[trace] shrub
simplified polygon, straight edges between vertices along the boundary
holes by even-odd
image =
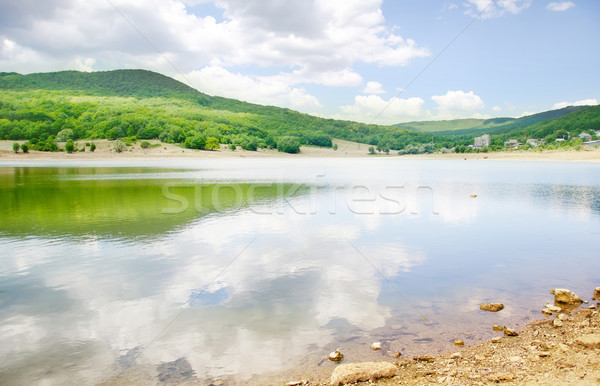
[[[95,151],[96,147],[95,143],[92,142],[90,145],[90,151],[93,152]]]
[[[65,150],[69,153],[73,153],[75,149],[75,147],[73,142],[70,138],[66,143],[65,146]]]
[[[146,141],[142,141],[140,145],[141,148],[144,149],[149,148],[151,146],[150,142]]]
[[[25,143],[21,145],[21,149],[23,152],[24,153],[28,153],[28,151],[29,149],[27,144]]]
[[[120,140],[116,140],[113,144],[113,149],[118,153],[119,153],[123,152],[126,148],[127,147],[125,143],[124,142]]]
[[[289,136],[285,136],[285,137],[280,138],[278,142],[277,143],[277,147],[280,152],[293,153],[291,154],[299,153],[300,151],[300,142],[298,138]]]
[[[236,145],[232,143],[230,145],[229,143],[229,148],[230,150],[235,151],[236,149]]]
[[[15,153],[19,153],[18,152],[20,148],[20,147],[19,143],[15,142],[14,144],[13,142],[13,150]]]
[[[336,151],[338,150],[338,144],[333,144],[332,147],[333,150]]]

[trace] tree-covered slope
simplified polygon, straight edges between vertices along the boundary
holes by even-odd
[[[226,98],[209,96],[166,76],[145,70],[117,70],[113,71],[86,73],[71,71],[23,75],[12,73],[0,73],[0,139],[39,139],[43,141],[54,138],[61,130],[73,130],[73,139],[88,138],[116,138],[124,136],[134,136],[141,139],[158,138],[166,142],[183,143],[193,140],[201,148],[208,138],[253,150],[259,147],[276,147],[279,140],[295,148],[299,145],[332,146],[331,137],[378,145],[382,148],[400,149],[409,143],[431,142],[431,136],[400,128],[318,118],[287,109],[248,103]]]

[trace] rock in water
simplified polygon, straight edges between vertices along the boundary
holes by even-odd
[[[594,290],[594,294],[593,299],[596,300],[600,300],[600,287],[596,287]]]
[[[371,344],[371,349],[375,351],[380,350],[382,349],[381,342],[375,342]]]
[[[496,331],[503,331],[503,327],[499,325],[493,325],[493,330]]]
[[[397,367],[388,362],[366,362],[362,363],[351,363],[338,366],[333,372],[329,383],[334,386],[366,381],[387,377],[394,377],[397,373]]]
[[[480,309],[484,311],[494,312],[498,312],[504,309],[504,304],[500,303],[484,303],[480,305]]]
[[[559,303],[570,304],[579,304],[583,302],[581,298],[568,289],[557,288],[550,291],[555,297],[555,302]]]
[[[517,331],[513,329],[506,326],[504,326],[504,332],[506,336],[517,336],[519,335]]]
[[[344,355],[337,349],[329,354],[329,360],[336,362],[340,362],[343,359]]]
[[[454,340],[454,345],[457,346],[464,346],[464,341],[462,340]]]

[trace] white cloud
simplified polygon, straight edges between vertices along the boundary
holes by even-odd
[[[439,114],[451,117],[455,115],[472,114],[479,110],[483,109],[485,105],[481,98],[472,91],[466,92],[460,90],[456,91],[449,91],[444,95],[434,95],[431,99],[438,104]]]
[[[253,77],[237,73],[233,73],[224,68],[217,66],[207,66],[198,71],[194,71],[186,75],[186,80],[179,76],[175,77],[182,81],[188,80],[200,90],[209,94],[239,99],[248,102],[270,105],[277,105],[298,108],[312,108],[321,107],[317,98],[309,94],[303,88],[291,87],[284,77]]]
[[[585,100],[581,100],[574,102],[566,102],[566,101],[555,103],[552,107],[552,109],[559,109],[564,108],[570,106],[592,106],[597,105],[599,104],[597,99],[583,99]]]
[[[381,83],[373,81],[369,81],[371,82],[367,82],[365,89],[364,88],[363,93],[368,94],[384,94],[387,92],[383,89],[383,85]]]
[[[571,1],[562,1],[560,2],[550,2],[546,7],[547,10],[559,12],[565,11],[575,6],[575,3]]]
[[[466,9],[465,14],[483,19],[503,16],[507,13],[513,14],[517,14],[530,6],[533,0],[468,0],[465,4]]]
[[[340,118],[353,120],[361,122],[370,123],[375,120],[373,123],[392,124],[414,119],[420,117],[423,113],[423,108],[424,100],[420,98],[416,97],[405,99],[396,98],[396,97],[386,100],[379,96],[375,95],[370,95],[366,96],[356,96],[354,104],[340,107],[344,115],[336,116]]]
[[[492,111],[497,112],[502,111],[502,108],[499,106],[493,106],[492,109]]]
[[[428,50],[417,46],[414,41],[395,34],[392,28],[387,27],[381,9],[381,0],[355,1],[329,0],[272,2],[266,3],[260,0],[213,0],[223,10],[224,20],[218,21],[212,16],[197,16],[186,9],[198,1],[183,1],[157,2],[151,0],[98,2],[87,2],[80,0],[55,0],[40,7],[33,1],[25,1],[22,5],[7,7],[0,19],[0,36],[40,55],[62,62],[64,66],[82,57],[96,57],[96,69],[116,67],[143,67],[174,74],[167,61],[156,52],[155,47],[184,73],[209,65],[233,66],[240,65],[282,66],[302,70],[300,75],[313,74],[315,82],[321,83],[326,77],[319,74],[333,71],[337,73],[350,68],[356,62],[372,63],[380,65],[405,65],[412,59],[429,55]],[[2,70],[19,68],[19,61],[1,62]],[[39,61],[38,70],[45,70],[44,61]],[[37,12],[38,8],[44,8],[45,12]]]

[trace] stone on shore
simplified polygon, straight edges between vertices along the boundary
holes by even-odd
[[[493,330],[499,332],[503,331],[503,327],[499,325],[493,325]]]
[[[517,331],[513,329],[506,326],[504,326],[504,332],[506,336],[517,336],[519,335]]]
[[[484,311],[494,312],[498,312],[504,309],[504,304],[500,303],[484,303],[480,305],[480,309]]]
[[[395,376],[397,373],[397,367],[388,362],[365,362],[361,363],[351,363],[338,366],[333,372],[329,383],[334,386],[366,381]]]
[[[560,313],[562,309],[560,309],[562,308],[551,304],[547,304],[545,307],[545,309],[549,310],[552,313]]]
[[[600,300],[600,287],[596,287],[594,290],[594,294],[593,299],[596,300]]]
[[[580,304],[584,301],[581,298],[568,289],[557,288],[552,290],[549,292],[555,296],[555,302],[559,303],[570,304]]]
[[[576,343],[587,348],[595,349],[600,348],[600,335],[598,334],[586,334],[588,335],[583,335],[579,337],[576,339]]]

